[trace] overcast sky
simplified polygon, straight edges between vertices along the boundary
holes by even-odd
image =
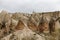
[[[60,1],[58,0],[0,0],[0,10],[6,10],[10,12],[29,12],[27,13],[34,11],[38,12],[51,11],[56,11],[60,10]]]

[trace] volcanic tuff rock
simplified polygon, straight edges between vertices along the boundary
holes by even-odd
[[[58,32],[57,29],[59,29],[60,28],[60,25],[59,24],[60,24],[60,11],[55,11],[55,12],[42,12],[42,13],[35,13],[35,12],[31,14],[28,14],[28,13],[20,13],[20,12],[16,12],[16,13],[9,13],[9,12],[3,11],[0,13],[0,31],[1,31],[1,33],[3,36],[0,35],[0,37],[2,37],[0,38],[1,40],[4,40],[4,37],[6,40],[14,40],[14,39],[16,40],[20,40],[21,39],[21,40],[28,40],[27,38],[29,38],[29,40],[35,40],[36,37],[36,40],[45,40],[45,38],[41,37],[41,35],[38,34],[38,33],[41,33],[41,31],[48,33],[49,31],[52,31],[49,29],[49,24],[52,18],[54,22],[51,24],[56,23],[53,25],[54,27],[51,28],[54,29],[54,27],[56,27],[55,29],[56,29],[56,32]],[[18,25],[19,25],[20,28],[22,28],[21,30],[17,30],[17,29],[15,30],[16,27],[18,28]],[[24,25],[24,28],[22,28],[21,24],[19,25],[19,23],[22,23],[22,25]],[[35,38],[33,38],[33,35]],[[37,33],[36,31],[38,31]],[[6,33],[5,35],[4,33]],[[13,37],[12,39],[11,37]],[[18,21],[21,21],[21,22]],[[13,33],[14,33],[14,36]],[[25,39],[26,36],[26,39]],[[10,39],[7,38],[10,38]],[[56,19],[58,19],[56,20]],[[43,27],[43,26],[45,26]],[[1,30],[1,29],[3,29]],[[15,35],[15,34],[17,34]],[[10,36],[12,36],[10,37]],[[57,20],[58,20],[58,21]],[[18,25],[17,25],[18,24]],[[57,25],[58,25],[58,26]],[[57,26],[57,27],[56,26]],[[17,31],[16,30],[17,30]],[[11,31],[12,31],[12,32]],[[7,32],[7,33],[6,32]],[[15,32],[15,33],[14,33]],[[34,35],[35,35],[35,36]],[[1,38],[2,38],[2,39]],[[16,39],[15,39],[16,38]],[[31,39],[32,38],[32,39]]]

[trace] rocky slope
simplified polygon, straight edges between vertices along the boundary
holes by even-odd
[[[11,13],[4,11],[3,10],[0,14],[0,40],[59,40],[59,38],[60,34],[59,36],[60,30],[59,32],[60,28],[60,11],[50,12],[49,12],[35,13],[35,12],[31,14],[25,13],[15,12],[17,13]],[[47,34],[49,35],[46,35]],[[46,36],[47,36],[47,37],[46,38]],[[48,38],[48,36],[49,36],[49,37]]]

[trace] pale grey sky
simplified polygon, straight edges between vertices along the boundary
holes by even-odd
[[[33,11],[33,10],[37,12],[52,11],[56,11],[60,10],[60,1],[58,0],[0,0],[0,10],[6,10],[10,12],[28,12],[28,13]]]

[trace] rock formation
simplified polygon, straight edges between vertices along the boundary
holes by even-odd
[[[60,30],[60,12],[59,11],[55,11],[55,12],[42,12],[42,13],[32,13],[32,14],[28,14],[28,13],[20,13],[20,12],[16,12],[16,13],[9,13],[9,12],[3,11],[0,13],[0,38],[1,40],[28,40],[29,39],[29,40],[45,40],[45,38],[44,38],[40,35],[42,33],[43,35],[48,34],[49,35],[49,34],[52,35],[54,33],[55,34],[57,32],[59,33],[59,30]],[[12,36],[16,35],[15,37],[12,37]],[[35,37],[34,39],[33,37]],[[14,33],[14,35],[13,34]],[[46,33],[44,34],[44,33]],[[15,38],[16,37],[16,39]],[[56,38],[58,38],[56,37]],[[29,38],[27,39],[27,38]],[[15,33],[14,32],[15,32]],[[12,37],[12,38],[11,38]],[[37,37],[38,37],[38,38]],[[9,38],[10,38],[10,39]],[[37,38],[37,39],[36,39]]]

